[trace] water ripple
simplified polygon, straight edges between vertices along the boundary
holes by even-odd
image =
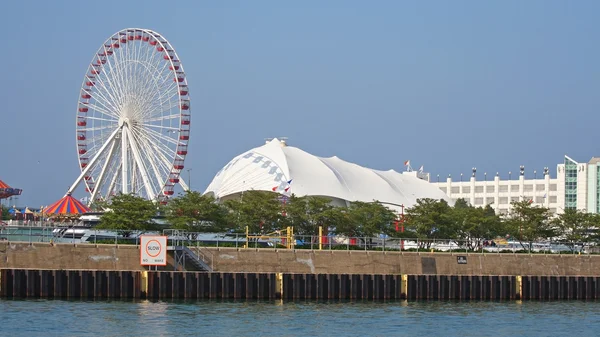
[[[441,336],[538,336],[561,335],[596,336],[600,328],[600,303],[590,302],[395,302],[257,302],[215,301],[182,302],[118,301],[0,300],[0,309],[3,335],[115,336],[189,336],[193,335],[212,336],[333,336],[418,336],[422,335]]]

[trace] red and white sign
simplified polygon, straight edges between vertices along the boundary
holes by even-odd
[[[142,235],[144,236],[140,236],[140,240],[141,244],[140,249],[140,264],[143,266],[167,266],[167,236]]]

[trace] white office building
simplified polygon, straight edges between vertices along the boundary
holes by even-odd
[[[458,181],[454,180],[450,176],[444,181],[432,182],[452,199],[464,199],[474,206],[484,206],[489,204],[497,213],[503,215],[509,213],[512,201],[529,201],[533,204],[549,208],[552,213],[559,214],[570,208],[583,210],[593,213],[600,213],[600,158],[593,158],[587,163],[579,163],[565,155],[563,163],[557,165],[557,178],[551,178],[550,171],[546,166],[538,179],[537,174],[534,170],[534,179],[525,179],[525,169],[522,165],[514,175],[516,179],[512,179],[513,173],[509,171],[509,180],[501,180],[498,173],[489,179],[485,173],[482,180],[478,180],[477,169],[473,168],[470,177],[464,179],[462,175]]]

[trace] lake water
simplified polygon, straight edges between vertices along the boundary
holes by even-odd
[[[316,302],[217,302],[211,301],[187,302],[149,302],[103,301],[95,302],[48,300],[0,300],[0,334],[14,336],[58,335],[63,336],[81,336],[85,335],[120,336],[297,336],[498,336],[598,336],[600,332],[600,303],[592,302],[359,302],[320,303]]]

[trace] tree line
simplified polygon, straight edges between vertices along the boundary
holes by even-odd
[[[573,244],[600,241],[600,235],[596,229],[600,221],[600,215],[569,209],[557,216],[553,216],[549,209],[523,201],[513,202],[510,213],[504,216],[497,215],[491,206],[475,207],[460,199],[452,206],[443,200],[419,199],[413,207],[406,208],[403,215],[398,214],[378,202],[352,202],[346,207],[333,207],[329,198],[317,196],[300,197],[293,195],[285,198],[279,194],[265,191],[246,191],[240,197],[218,202],[211,196],[189,191],[173,199],[165,206],[157,206],[152,202],[133,195],[117,195],[108,203],[103,202],[95,204],[94,208],[108,210],[101,218],[100,228],[128,230],[147,230],[156,228],[155,217],[163,217],[169,228],[186,230],[192,232],[229,232],[244,233],[247,225],[250,233],[271,233],[293,225],[296,235],[318,235],[320,226],[328,233],[350,237],[376,237],[382,235],[390,237],[420,239],[424,249],[434,240],[453,240],[468,248],[477,249],[484,241],[501,237],[521,242],[524,248],[534,242],[553,240],[559,240]]]

